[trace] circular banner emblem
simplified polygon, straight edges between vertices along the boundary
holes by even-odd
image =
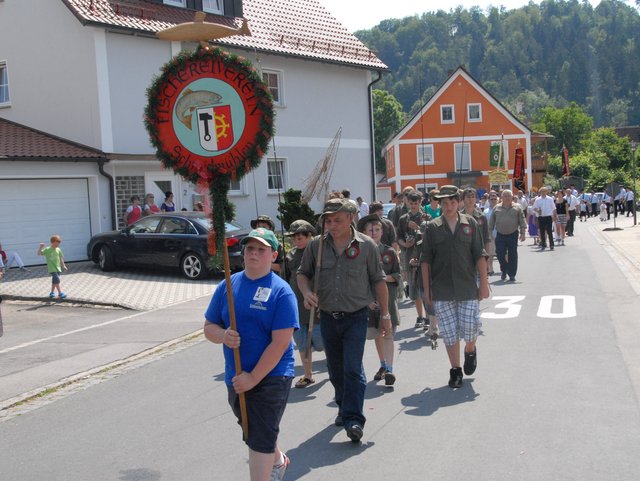
[[[149,88],[145,122],[152,141],[163,164],[191,181],[209,183],[218,176],[241,177],[252,168],[258,166],[273,133],[273,107],[269,92],[256,71],[247,60],[215,48],[201,48],[192,53],[182,52],[163,67],[162,73]]]

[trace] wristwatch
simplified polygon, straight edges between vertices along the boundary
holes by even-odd
[[[391,318],[390,314],[387,314],[380,317],[383,319],[391,319]]]

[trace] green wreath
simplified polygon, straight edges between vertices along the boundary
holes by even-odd
[[[234,205],[228,201],[228,193],[231,181],[238,180],[260,164],[262,158],[268,150],[268,144],[274,132],[274,114],[272,97],[269,90],[250,61],[245,58],[226,52],[216,47],[200,47],[193,52],[182,51],[162,67],[162,73],[154,78],[152,84],[147,90],[147,105],[145,109],[144,122],[157,156],[165,168],[170,169],[192,183],[208,186],[211,203],[212,228],[209,238],[209,252],[214,258],[213,262],[217,265],[221,264],[221,254],[225,236],[216,236],[216,232],[225,232],[225,220],[232,220],[234,216]],[[260,113],[259,127],[249,148],[243,149],[243,158],[234,169],[224,171],[209,162],[199,162],[191,161],[186,163],[172,152],[163,148],[158,127],[160,122],[166,122],[166,115],[162,118],[160,101],[162,88],[166,85],[169,79],[184,71],[188,63],[207,60],[220,60],[225,66],[241,73],[253,85],[253,94],[256,98],[256,111]]]

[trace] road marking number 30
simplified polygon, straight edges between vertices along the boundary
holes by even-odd
[[[554,319],[576,317],[576,305],[574,296],[566,295],[552,295],[541,297],[536,317]],[[503,311],[499,312],[485,311],[481,313],[481,318],[492,319],[505,319],[518,317],[520,313],[522,305],[518,303],[524,300],[526,296],[493,296],[492,301],[503,301],[496,304],[494,309]],[[556,309],[552,311],[555,302]]]

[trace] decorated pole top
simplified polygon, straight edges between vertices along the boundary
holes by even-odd
[[[193,52],[183,51],[164,65],[147,92],[148,102],[145,112],[145,124],[158,157],[165,168],[172,170],[194,184],[208,185],[212,198],[213,235],[210,239],[210,251],[213,255],[222,245],[223,235],[215,237],[215,232],[224,232],[224,221],[233,218],[233,206],[227,199],[230,181],[239,179],[259,164],[273,134],[273,104],[269,90],[249,60],[208,45],[204,40],[249,32],[245,20],[241,30],[204,22],[204,15],[200,12],[195,21],[173,27],[157,33],[159,37],[169,40],[200,41],[200,46]]]

